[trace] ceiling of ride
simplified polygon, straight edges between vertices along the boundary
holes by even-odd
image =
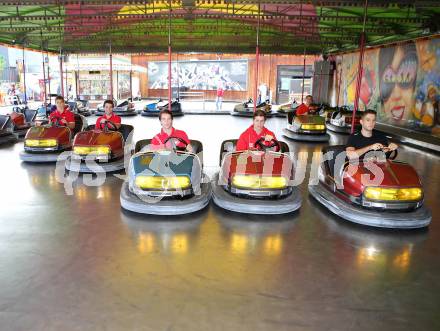
[[[338,52],[357,48],[363,25],[365,0],[313,1],[291,1],[265,0],[259,1],[235,0],[108,1],[104,0],[90,1],[35,0],[31,1],[0,1],[0,42],[57,52],[76,53],[109,52],[110,46],[113,52],[126,53],[167,52],[169,25],[171,16],[171,42],[174,52],[219,52],[254,53],[257,40],[257,31],[259,25],[259,44],[262,53],[282,53],[301,54],[305,51],[309,54]],[[440,0],[425,1],[419,0],[401,1],[368,0],[365,30],[369,46],[434,34],[440,32]]]

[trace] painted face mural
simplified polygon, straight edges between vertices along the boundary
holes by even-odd
[[[368,49],[364,55],[363,74],[359,99],[359,106],[360,110],[369,109],[376,110],[378,115],[377,122],[399,126],[434,135],[440,136],[440,38],[432,38],[413,42],[405,43],[396,46]],[[353,107],[354,101],[359,53],[350,53],[338,58],[342,71],[341,86],[339,98],[339,104]]]
[[[382,105],[382,111],[385,118],[392,124],[398,124],[402,125],[412,118],[413,108],[415,103],[414,94],[414,90],[417,77],[418,60],[415,45],[413,43],[390,48],[382,48],[379,53],[379,68],[380,98]]]

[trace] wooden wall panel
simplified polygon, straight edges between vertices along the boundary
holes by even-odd
[[[243,92],[229,91],[225,92],[224,100],[239,101],[244,100],[254,95],[256,71],[255,54],[172,54],[172,61],[182,61],[194,59],[205,60],[248,59],[249,63],[248,70],[248,90]],[[259,62],[259,81],[258,85],[264,82],[273,93],[273,99],[275,99],[277,76],[277,65],[303,65],[303,56],[299,55],[260,55]],[[142,97],[167,97],[168,93],[167,90],[153,89],[148,89],[148,74],[141,74],[141,91]],[[168,61],[168,54],[146,54],[144,55],[132,56],[132,63],[140,66],[147,67],[149,61]],[[216,96],[216,91],[205,91],[205,98],[208,100],[214,100]],[[317,56],[306,56],[306,65],[313,65],[314,61],[319,59]]]

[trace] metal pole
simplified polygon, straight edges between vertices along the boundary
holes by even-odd
[[[306,48],[304,43],[304,54],[303,65],[303,69],[302,86],[301,103],[303,103],[304,95],[304,87],[305,79],[306,63]]]
[[[49,55],[48,51],[46,52],[48,61],[47,68],[48,85],[49,99],[51,94],[50,77],[50,62]]]
[[[172,53],[171,44],[171,0],[169,0],[169,15],[168,34],[168,101],[169,99],[168,105],[168,109],[171,113],[171,102],[172,92],[171,94],[172,89],[171,82],[172,82],[171,77],[171,51]]]
[[[46,106],[47,98],[46,80],[45,65],[45,58],[43,50],[43,44],[41,48],[42,50],[42,55],[43,73],[44,91],[44,100],[43,105]]]
[[[75,80],[76,98],[78,101],[79,97],[79,83],[80,75],[79,60],[78,53],[76,57],[77,59],[77,70],[75,72]]]
[[[69,93],[68,86],[68,79],[67,66],[65,69],[65,88],[67,99],[69,98],[68,91]]]
[[[60,78],[61,90],[61,94],[63,97],[65,96],[64,91],[63,74],[63,66],[62,51],[60,47],[59,66],[60,64]]]
[[[318,96],[317,100],[316,101],[316,102],[320,102],[321,92],[322,82],[322,78],[323,64],[321,64],[319,78]]]
[[[259,41],[260,21],[260,0],[258,3],[258,14],[257,31],[256,50],[256,70],[255,79],[254,98],[254,112],[256,111],[257,101],[257,96],[259,73],[259,52],[260,54],[259,45]]]
[[[341,67],[339,75],[338,89],[337,92],[337,102],[336,106],[339,107],[340,90],[342,82],[342,74],[343,60],[343,56],[342,54],[341,61]]]
[[[365,48],[365,28],[367,15],[368,1],[369,0],[365,0],[364,13],[363,27],[362,32],[360,38],[360,50],[358,68],[357,80],[355,98],[354,103],[354,107],[352,119],[352,124],[351,131],[352,135],[354,133],[355,125],[355,119],[356,111],[358,110],[359,102],[360,90],[362,78],[363,70],[363,60]]]
[[[112,50],[111,43],[110,41],[109,50],[110,52],[109,56],[110,64],[110,69],[109,73],[110,77],[110,99],[113,100],[113,75],[112,58]]]
[[[22,53],[23,57],[22,63],[23,71],[23,76],[24,94],[24,103],[26,106],[27,102],[27,96],[26,79],[26,74],[25,57],[25,52],[24,43],[23,45]]]
[[[130,82],[129,80],[130,86],[129,84],[130,88],[130,97],[133,102],[132,84],[132,70],[130,70],[130,77],[129,75]]]

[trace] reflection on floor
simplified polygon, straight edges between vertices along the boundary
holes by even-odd
[[[0,325],[9,330],[310,330],[326,329],[429,330],[439,329],[438,310],[440,302],[440,234],[438,197],[440,193],[440,157],[408,147],[401,148],[399,158],[411,163],[421,175],[426,189],[426,202],[433,212],[433,222],[428,230],[405,232],[381,231],[348,224],[321,207],[309,197],[306,190],[314,152],[318,152],[323,145],[288,142],[304,164],[305,180],[301,185],[303,205],[298,213],[275,217],[249,216],[226,212],[212,205],[197,214],[173,218],[140,216],[120,210],[119,197],[121,179],[110,175],[102,186],[92,187],[83,185],[81,178],[73,185],[72,195],[66,195],[64,185],[58,183],[54,165],[32,165],[20,163],[18,155],[23,147],[22,143],[0,148],[2,170],[0,174],[1,210],[0,243],[1,247],[0,272]],[[217,170],[221,140],[237,137],[250,123],[249,119],[226,116],[202,116],[188,115],[175,120],[175,126],[187,131],[190,137],[204,142],[204,162],[211,173]],[[123,121],[135,125],[135,140],[150,137],[159,130],[158,120],[138,116]],[[286,120],[273,117],[266,124],[280,136]],[[332,134],[331,144],[343,143],[346,137]]]

